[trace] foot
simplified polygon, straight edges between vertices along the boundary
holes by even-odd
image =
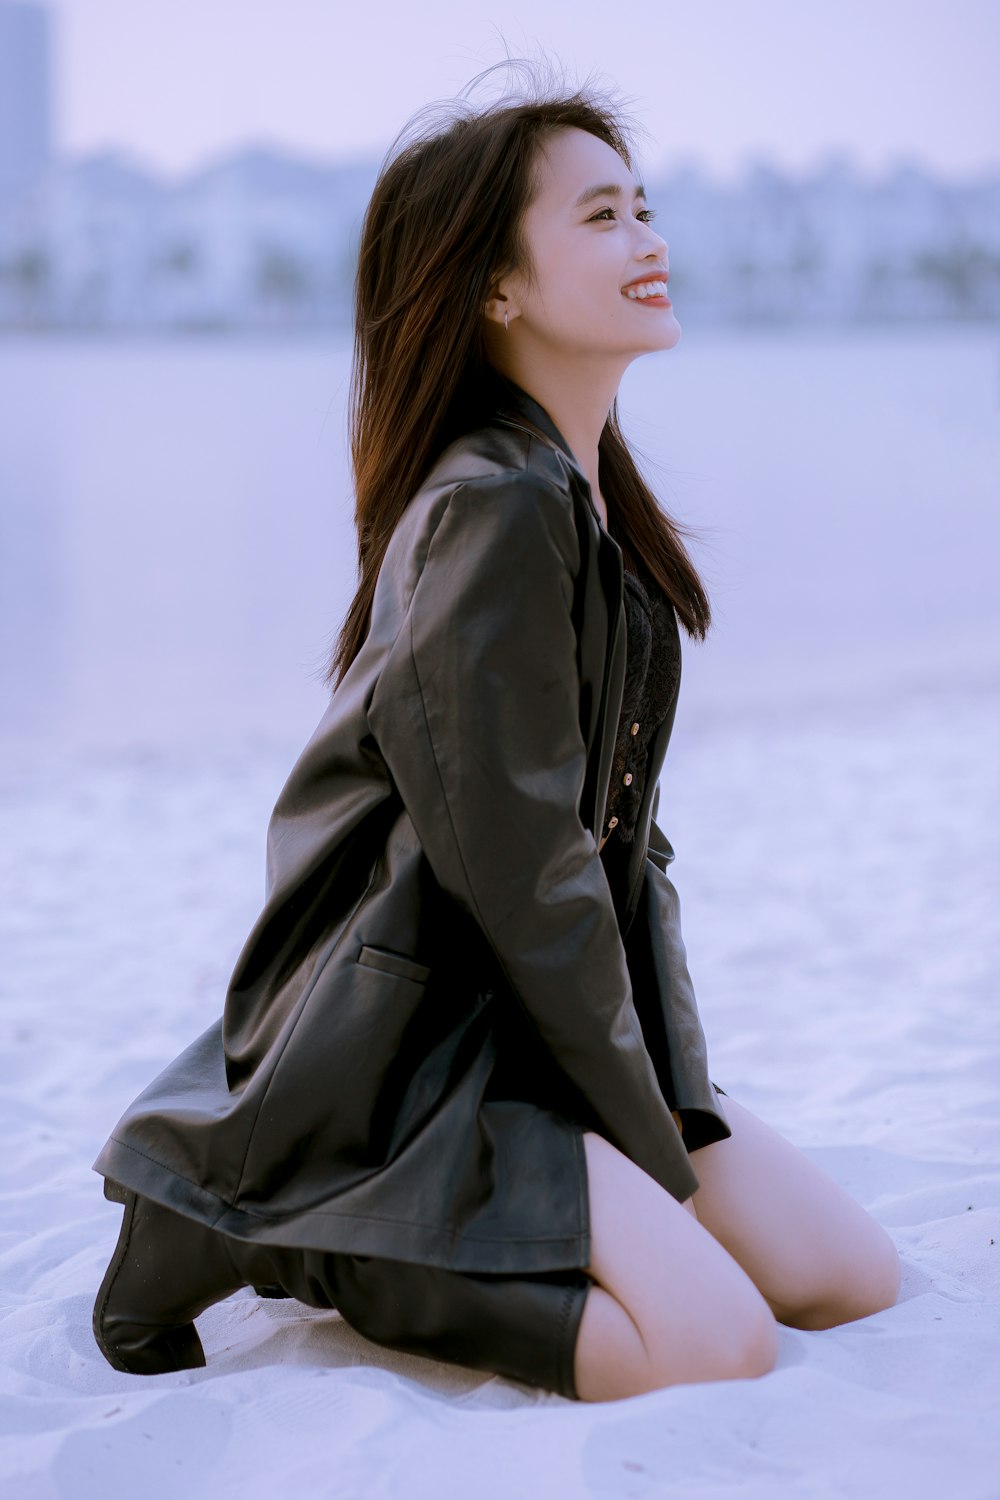
[[[124,1203],[124,1214],[117,1245],[97,1295],[93,1315],[93,1334],[102,1353],[114,1369],[133,1374],[155,1374],[205,1366],[205,1354],[193,1321],[203,1310],[246,1285],[227,1250],[226,1237],[209,1227],[115,1184],[106,1184],[106,1196]]]

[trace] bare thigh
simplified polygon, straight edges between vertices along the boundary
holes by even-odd
[[[860,1318],[895,1304],[900,1282],[899,1256],[888,1233],[837,1183],[780,1134],[727,1094],[721,1102],[733,1133],[730,1138],[693,1150],[690,1162],[701,1184],[692,1199],[699,1222],[749,1275],[779,1321],[799,1328],[820,1329]]]
[[[777,1354],[777,1331],[771,1310],[744,1269],[699,1221],[690,1207],[677,1201],[613,1145],[592,1131],[584,1132],[590,1200],[591,1260],[586,1268],[594,1282],[587,1295],[579,1327],[574,1358],[574,1379],[580,1400],[615,1400],[678,1383],[754,1377],[772,1368]]]

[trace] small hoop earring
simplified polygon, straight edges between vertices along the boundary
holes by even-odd
[[[509,316],[508,309],[505,308],[505,317],[504,315],[505,331],[509,332],[509,328],[508,317]]]

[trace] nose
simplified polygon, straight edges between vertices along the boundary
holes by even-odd
[[[664,259],[668,259],[669,253],[668,243],[663,236],[658,233],[652,223],[644,226],[647,230],[652,243],[651,247],[647,254],[659,256]]]

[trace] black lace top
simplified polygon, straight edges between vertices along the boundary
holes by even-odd
[[[627,655],[622,704],[600,846],[612,835],[628,844],[634,840],[636,820],[643,793],[648,749],[654,733],[665,717],[676,689],[680,668],[680,646],[676,619],[670,602],[649,574],[624,570],[624,601],[627,631]]]

